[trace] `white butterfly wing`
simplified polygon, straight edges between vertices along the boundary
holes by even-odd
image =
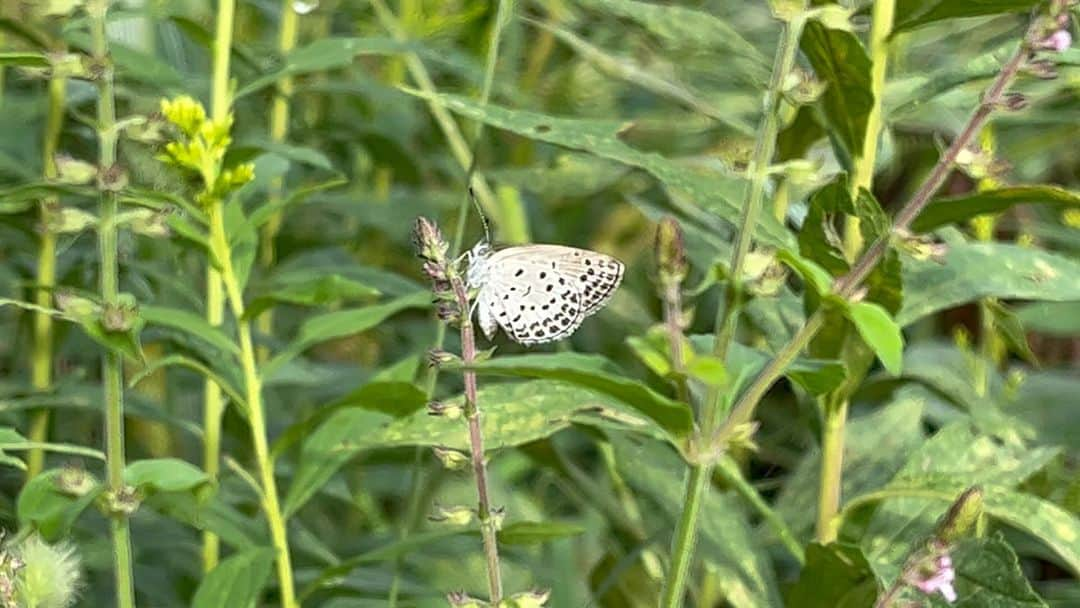
[[[487,262],[489,270],[487,281],[478,295],[482,327],[486,316],[495,320],[513,340],[526,345],[545,343],[563,338],[573,333],[586,317],[594,313],[608,301],[621,281],[624,270],[622,263],[609,256],[585,250],[555,245],[525,245],[501,250],[491,255]]]

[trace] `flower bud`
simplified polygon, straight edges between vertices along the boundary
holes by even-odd
[[[123,132],[126,137],[134,141],[145,144],[157,144],[162,142],[166,138],[163,131],[166,124],[164,117],[160,112],[156,112],[144,117],[135,117],[126,124]]]
[[[500,607],[515,608],[542,608],[546,605],[550,595],[550,590],[533,590],[525,592],[518,593],[500,603]]]
[[[72,465],[63,467],[55,479],[55,483],[57,490],[70,496],[76,497],[80,497],[84,496],[93,490],[97,485],[97,481],[94,476],[81,467]]]
[[[487,608],[490,604],[469,596],[462,591],[448,593],[447,599],[451,607],[452,608]]]
[[[470,462],[470,457],[463,452],[441,446],[433,447],[433,452],[443,465],[445,467],[450,470],[461,470],[468,466]]]
[[[85,318],[96,314],[100,311],[100,306],[92,300],[78,296],[68,291],[57,291],[54,297],[57,307],[66,314],[76,318]]]
[[[445,523],[449,525],[460,526],[468,525],[473,520],[474,510],[464,506],[448,506],[436,505],[433,512],[427,517],[431,522]]]
[[[505,521],[506,511],[504,507],[493,507],[490,511],[487,518],[486,524],[496,531],[502,530],[503,522]]]
[[[202,128],[206,120],[206,113],[204,107],[192,97],[184,95],[171,100],[165,99],[161,100],[160,110],[165,119],[190,137],[194,137]]]
[[[1072,46],[1072,35],[1068,29],[1064,28],[1055,31],[1041,40],[1035,43],[1036,50],[1043,50],[1060,53],[1068,49]]]
[[[936,538],[947,545],[951,545],[969,534],[976,527],[983,512],[983,490],[978,486],[973,486],[962,493],[953,504],[944,516],[938,526]]]
[[[103,309],[101,319],[102,325],[107,332],[127,332],[133,328],[138,318],[138,308],[136,303],[132,300],[128,301],[120,301],[113,303],[106,303]]]
[[[136,488],[129,486],[125,486],[117,490],[111,490],[107,491],[103,494],[104,507],[107,513],[118,514],[129,516],[139,509],[141,501],[139,494]]]
[[[443,237],[437,225],[426,217],[418,217],[414,225],[413,238],[419,257],[445,267],[446,263],[446,256],[449,246]]]
[[[427,410],[429,415],[439,417],[444,417],[450,420],[458,420],[463,414],[463,408],[460,404],[452,403],[447,403],[440,401],[433,401],[427,404]]]
[[[54,78],[61,78],[82,79],[89,78],[90,72],[86,58],[79,54],[59,52],[55,52],[46,54],[50,67],[50,76]]]
[[[434,349],[427,352],[427,357],[429,366],[434,367],[450,365],[458,365],[461,363],[461,359],[456,355],[447,351]]]
[[[44,229],[48,232],[56,234],[69,234],[78,233],[97,225],[98,219],[94,214],[75,207],[60,207],[49,209],[44,215]]]
[[[128,177],[122,166],[118,163],[114,163],[103,171],[99,172],[98,177],[98,186],[100,190],[108,192],[117,192],[128,186]]]
[[[1028,62],[1025,69],[1028,73],[1037,78],[1047,80],[1057,79],[1058,75],[1057,67],[1052,61],[1045,59],[1036,59]]]
[[[1020,93],[1008,93],[1005,97],[1001,105],[1006,109],[1010,111],[1018,111],[1028,107],[1028,100],[1026,96]]]
[[[676,218],[669,216],[661,220],[658,225],[655,240],[655,252],[661,284],[667,286],[680,284],[685,278],[688,270],[683,232]]]
[[[66,154],[57,154],[54,158],[54,162],[56,166],[57,174],[55,181],[59,183],[73,185],[84,185],[93,181],[98,176],[98,167],[90,163],[76,159]]]

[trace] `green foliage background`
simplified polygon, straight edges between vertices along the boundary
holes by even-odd
[[[918,187],[1020,40],[1038,1],[897,0],[872,193],[852,200],[846,186],[874,107],[867,36],[872,3],[851,2],[853,31],[810,18],[779,102],[779,137],[753,245],[765,265],[783,249],[793,270],[744,306],[736,345],[723,362],[708,359],[781,25],[765,2],[510,1],[504,23],[494,2],[458,0],[238,2],[230,56],[232,135],[224,166],[254,163],[254,180],[226,193],[224,227],[250,320],[272,311],[272,322],[255,330],[272,463],[252,449],[236,318],[217,327],[206,321],[207,220],[199,182],[162,159],[160,101],[188,94],[210,108],[217,3],[206,0],[113,2],[107,28],[115,77],[123,184],[97,178],[97,101],[88,15],[79,2],[2,0],[0,134],[0,312],[0,517],[5,528],[75,542],[87,577],[77,605],[102,606],[115,603],[109,520],[98,510],[105,488],[101,354],[106,348],[124,355],[126,483],[138,490],[139,507],[130,518],[137,603],[155,607],[278,605],[279,590],[255,472],[268,464],[276,473],[298,591],[305,606],[443,606],[450,590],[486,596],[485,563],[476,526],[428,520],[441,507],[476,506],[473,477],[443,467],[429,448],[469,449],[463,422],[427,415],[428,400],[461,401],[461,372],[447,368],[433,386],[426,356],[441,334],[409,234],[417,215],[435,218],[452,241],[475,150],[474,189],[500,243],[555,242],[610,253],[627,264],[626,281],[610,304],[564,343],[527,349],[497,337],[495,356],[477,366],[493,503],[506,509],[499,540],[507,593],[546,588],[554,607],[657,605],[669,567],[696,414],[680,396],[665,338],[654,243],[657,220],[674,216],[683,230],[691,273],[683,285],[692,397],[717,389],[730,402],[823,299],[815,291],[852,266],[844,250],[844,218],[857,217],[869,243]],[[698,606],[871,606],[963,489],[980,484],[984,493],[980,530],[955,547],[961,606],[1080,605],[1080,416],[1080,264],[1079,49],[1052,54],[1057,78],[1018,77],[1025,108],[998,112],[915,225],[943,255],[926,257],[927,241],[897,243],[869,284],[868,305],[834,320],[757,409],[756,449],[735,445],[721,459],[706,494],[686,602]],[[98,302],[98,187],[114,188],[127,218],[119,233],[120,286],[139,310],[121,330],[71,300]],[[848,408],[837,544],[813,544],[821,475],[820,437],[832,396]],[[204,383],[209,376],[225,389],[221,473],[215,482],[204,472]],[[56,288],[39,303],[59,318],[44,347],[33,320],[44,233],[55,236]],[[49,86],[62,65],[74,71],[61,100],[60,170],[90,172],[83,181],[49,167]],[[278,38],[283,11],[299,9],[297,47],[283,52]],[[223,562],[204,574],[201,530],[220,536]],[[75,470],[94,476],[86,495],[65,493],[60,477]],[[28,479],[27,455],[48,442],[44,471]],[[270,126],[274,102],[287,104],[287,134]],[[44,410],[52,415],[46,435],[34,437],[31,426]],[[464,246],[483,236],[471,210]],[[54,374],[44,385],[32,377],[41,360]],[[453,328],[444,348],[461,352]]]

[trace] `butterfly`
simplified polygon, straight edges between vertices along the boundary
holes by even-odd
[[[565,246],[545,244],[530,244],[494,250],[487,241],[481,241],[467,253],[466,279],[470,288],[477,290],[474,307],[478,312],[478,322],[485,336],[490,340],[499,326],[515,341],[524,345],[541,344],[565,338],[573,333],[587,317],[595,313],[608,302],[621,282],[625,266],[613,257],[592,251]]]

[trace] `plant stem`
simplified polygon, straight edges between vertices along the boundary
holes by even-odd
[[[290,102],[294,89],[294,79],[290,76],[286,76],[277,82],[277,90],[272,102],[269,131],[271,142],[283,142],[288,134],[290,111]],[[280,23],[278,37],[278,52],[285,57],[297,44],[299,16],[293,7],[294,0],[282,0],[280,10]],[[272,215],[264,227],[260,243],[260,264],[265,268],[270,268],[275,262],[275,239],[281,228],[284,213],[278,211]],[[273,309],[268,309],[258,317],[257,327],[260,332],[266,335],[273,334]],[[269,195],[270,205],[283,197],[283,179],[279,177],[272,182]],[[258,350],[260,362],[269,358],[269,351],[261,346]]]
[[[871,90],[873,101],[869,113],[861,151],[855,159],[850,188],[851,199],[858,197],[860,190],[871,191],[879,141],[883,125],[882,114],[889,54],[889,36],[892,30],[895,10],[895,0],[880,0],[873,3],[870,39],[871,65]],[[848,398],[847,394],[833,393],[824,399],[824,421],[822,433],[821,467],[816,535],[819,542],[826,544],[835,540],[838,530],[833,524],[840,505]],[[844,239],[845,254],[851,259],[858,255],[863,246],[859,220],[856,216],[848,216],[845,226]]]
[[[106,171],[117,162],[117,137],[113,72],[109,57],[106,23],[109,0],[94,0],[86,6],[91,25],[93,61],[103,68],[96,82],[98,90],[97,123],[99,146],[99,171]],[[103,355],[103,395],[104,399],[107,482],[108,490],[114,497],[125,493],[124,476],[125,463],[124,440],[124,415],[122,365],[121,354],[107,349]],[[115,191],[101,189],[98,232],[100,267],[100,289],[103,306],[117,306],[119,293],[119,277],[116,217],[118,210],[118,202]],[[120,608],[131,608],[135,606],[131,540],[128,516],[117,508],[108,513],[113,544],[116,605]]]
[[[683,509],[674,534],[672,550],[672,561],[659,604],[662,608],[677,608],[682,606],[683,598],[696,543],[697,523],[707,485],[711,476],[712,463],[697,463],[689,468],[684,490]]]
[[[753,155],[747,170],[750,176],[743,213],[737,233],[730,266],[730,279],[728,285],[726,303],[722,314],[717,315],[713,354],[723,360],[734,336],[743,300],[742,269],[749,251],[764,199],[764,191],[769,179],[769,169],[775,150],[778,131],[778,109],[782,95],[784,80],[793,68],[805,19],[800,13],[783,25],[783,31],[775,57],[769,84],[764,96],[762,121],[759,127]],[[721,388],[711,390],[702,427],[706,429],[712,429],[718,414]],[[804,1],[799,9],[806,9]]]
[[[769,175],[769,166],[774,155],[778,130],[777,109],[780,103],[784,79],[793,68],[804,21],[800,13],[784,25],[771,76],[763,101],[763,114],[749,167],[750,181],[730,265],[730,279],[722,313],[717,315],[713,353],[721,361],[725,360],[736,329],[742,298],[741,275],[764,200],[764,191]],[[672,564],[659,605],[666,608],[677,608],[682,605],[686,581],[693,556],[699,511],[711,477],[714,455],[699,453],[697,462],[692,462],[687,476],[682,511],[672,549]],[[711,437],[721,410],[722,386],[711,387],[703,408],[700,426],[701,437]]]
[[[245,308],[243,300],[242,288],[234,271],[224,223],[223,205],[221,201],[212,201],[209,210],[211,252],[221,268],[221,275],[231,312],[236,322],[238,338],[241,350],[241,361],[252,440],[262,493],[262,505],[267,518],[276,557],[281,605],[285,608],[298,608],[288,546],[286,523],[283,517],[273,470],[273,461],[269,452],[264,408],[262,400],[262,385],[257,366],[256,354],[252,338],[250,321],[244,317]]]
[[[451,152],[461,168],[467,172],[472,163],[472,152],[461,130],[449,111],[435,101],[428,101],[428,107],[447,140]],[[481,175],[474,173],[468,185],[472,188],[485,211],[494,218],[497,225],[501,218],[499,202],[488,183]],[[420,58],[414,53],[405,53],[406,64],[410,75],[421,90],[430,95],[437,95],[438,92],[430,75]],[[397,41],[408,41],[407,35],[383,0],[370,0],[379,21]]]
[[[1018,50],[1002,68],[993,82],[984,93],[981,101],[964,127],[940,158],[925,181],[895,217],[891,230],[874,241],[848,273],[834,284],[834,292],[841,297],[850,298],[883,257],[893,236],[906,231],[943,183],[961,151],[981,129],[1031,54],[1027,36]],[[824,321],[823,314],[819,311],[814,313],[740,397],[728,418],[713,437],[713,446],[722,449],[724,441],[738,425],[751,419],[754,409],[771,386],[820,329]]]
[[[489,495],[483,439],[480,423],[481,413],[477,398],[477,384],[475,372],[467,369],[463,372],[465,404],[465,414],[468,424],[472,465],[477,488],[478,500],[478,514],[487,565],[489,589],[489,603],[496,605],[502,600],[502,584],[495,523],[493,518]],[[469,313],[470,308],[467,291],[463,281],[458,275],[451,279],[458,306],[462,314],[460,329],[462,348],[462,363],[467,368],[472,365],[476,357],[474,330]]]
[[[217,5],[216,26],[213,50],[213,60],[211,84],[211,117],[216,121],[227,119],[229,111],[229,90],[230,51],[235,11],[235,0],[219,0]],[[224,411],[225,403],[221,388],[214,380],[207,378],[204,382],[203,398],[204,408],[203,428],[204,432],[204,469],[211,483],[216,483],[220,470],[221,419]],[[224,320],[225,298],[220,273],[209,263],[206,270],[206,319],[209,324],[216,327],[221,326]],[[204,572],[208,572],[218,565],[220,546],[219,536],[206,529],[203,533],[202,559]]]
[[[56,236],[50,229],[52,209],[60,204],[58,198],[54,196],[43,200],[40,207],[41,234],[38,253],[36,305],[49,308],[53,297],[52,291],[56,281]],[[55,159],[63,124],[67,80],[62,77],[52,77],[48,85],[48,109],[43,140],[43,172],[46,180],[54,179],[57,175]],[[35,390],[44,391],[50,388],[52,380],[53,340],[53,323],[52,316],[43,312],[37,312],[34,317],[33,334],[34,338],[31,365],[31,382]],[[31,442],[43,443],[47,441],[50,416],[48,408],[34,411],[29,431],[29,438]],[[43,470],[45,452],[40,449],[33,449],[27,455],[27,478],[31,479]]]
[[[748,481],[739,469],[735,461],[725,456],[718,461],[717,471],[729,485],[739,493],[760,515],[766,525],[770,527],[777,537],[792,556],[802,565],[805,561],[805,556],[803,548],[786,523],[766,502],[760,494]]]
[[[825,544],[832,542],[836,539],[835,516],[839,509],[841,497],[843,456],[848,406],[848,399],[840,397],[828,401],[825,406],[825,416],[822,438],[820,483],[819,487],[816,535],[819,542]]]
[[[670,354],[672,371],[675,377],[676,395],[681,402],[689,404],[691,399],[683,353],[684,343],[684,338],[681,321],[682,313],[681,287],[679,283],[674,281],[669,281],[662,288],[665,326]]]

